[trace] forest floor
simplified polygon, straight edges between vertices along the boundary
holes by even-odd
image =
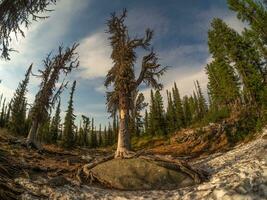
[[[21,171],[14,179],[23,192],[22,199],[59,199],[63,200],[68,199],[151,199],[250,199],[267,199],[267,128],[261,133],[259,133],[254,139],[230,148],[221,148],[221,151],[215,148],[218,144],[213,144],[209,149],[213,149],[212,153],[203,152],[203,143],[191,145],[190,152],[197,151],[199,156],[190,157],[186,156],[189,148],[187,142],[192,140],[192,133],[185,132],[185,135],[191,135],[182,141],[179,137],[174,135],[170,140],[169,145],[159,145],[147,149],[147,153],[170,154],[175,157],[182,155],[179,158],[187,161],[194,169],[201,169],[207,172],[209,179],[199,185],[174,190],[132,191],[122,191],[102,188],[95,186],[80,185],[76,178],[76,172],[80,167],[98,157],[102,157],[111,154],[110,149],[89,150],[83,149],[78,149],[71,151],[64,150],[52,145],[45,145],[46,151],[42,153],[22,147],[19,139],[11,135],[4,130],[0,130],[0,139],[1,149],[7,152],[14,165],[22,166]],[[224,138],[219,142],[223,144]],[[176,147],[174,141],[178,142]]]

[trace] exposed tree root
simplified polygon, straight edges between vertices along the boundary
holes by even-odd
[[[117,150],[115,154],[115,158],[127,159],[131,158],[136,157],[136,153],[135,152],[124,149],[120,149],[122,150]]]
[[[198,184],[202,182],[203,178],[203,177],[200,172],[198,172],[190,167],[186,162],[182,161],[172,158],[165,156],[156,155],[154,156],[150,156],[146,155],[148,156],[140,156],[140,158],[150,161],[154,161],[159,163],[158,164],[163,166],[164,167],[176,170],[180,170],[185,173],[189,175],[194,181],[194,182]]]
[[[39,151],[43,151],[43,148],[40,142],[34,141],[28,141],[27,139],[26,144],[27,148],[32,149],[30,148],[35,149],[37,149]]]
[[[90,168],[91,169],[100,164],[108,161],[114,159],[114,155],[113,154],[109,156],[107,156],[99,160],[95,160],[95,161],[89,164],[84,165],[83,167],[78,169],[78,171],[76,175],[76,177],[78,180],[80,184],[86,181],[87,182],[88,180],[90,184],[93,182],[94,178],[90,172]]]

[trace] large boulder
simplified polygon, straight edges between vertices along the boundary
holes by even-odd
[[[180,169],[175,165],[171,163],[161,162],[139,158],[133,158],[131,159],[115,159],[107,161],[97,165],[91,169],[89,171],[90,176],[94,182],[98,182],[103,185],[118,189],[127,190],[140,190],[163,189],[171,189],[189,186],[195,184],[196,182],[193,177],[189,174]]]

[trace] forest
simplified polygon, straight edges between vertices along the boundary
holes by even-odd
[[[117,11],[109,15],[106,25],[109,43],[112,50],[110,57],[113,61],[103,83],[106,89],[106,109],[110,116],[108,125],[99,124],[93,116],[77,116],[74,104],[79,80],[69,81],[68,77],[80,66],[77,42],[69,46],[60,45],[57,49],[43,57],[42,67],[37,69],[34,63],[29,66],[13,95],[9,102],[4,93],[0,91],[0,186],[0,199],[115,199],[124,195],[126,199],[145,199],[145,193],[135,194],[124,192],[135,190],[169,190],[173,191],[172,196],[167,197],[160,193],[156,196],[161,199],[223,199],[214,189],[207,189],[207,194],[191,189],[200,184],[209,182],[211,175],[206,166],[200,160],[219,153],[223,154],[234,149],[239,145],[254,144],[250,147],[261,145],[256,154],[261,168],[252,170],[252,174],[259,170],[263,174],[267,172],[266,147],[266,136],[267,110],[267,2],[254,0],[227,0],[228,9],[234,12],[238,19],[247,25],[241,33],[230,27],[223,19],[215,18],[211,21],[209,30],[207,30],[208,48],[212,59],[204,68],[208,79],[207,90],[201,86],[198,80],[194,81],[193,94],[182,96],[178,84],[174,82],[170,90],[165,89],[160,79],[173,67],[160,64],[159,54],[153,49],[153,38],[157,33],[150,29],[145,29],[143,37],[132,37],[125,21],[128,13],[127,9]],[[58,4],[57,0],[0,0],[0,46],[1,60],[7,61],[13,59],[12,34],[24,36],[23,27],[30,28],[32,19],[38,21],[47,20],[50,12],[58,12],[47,8]],[[234,199],[267,199],[266,176],[262,175],[260,184],[256,191],[248,188],[243,194],[239,184],[239,190],[224,191],[223,195],[240,195]],[[33,77],[39,79],[38,91],[35,95],[34,102],[30,105],[27,94]],[[78,193],[64,192],[67,184],[72,185]],[[147,100],[142,92],[144,86],[150,89],[150,98]],[[35,190],[41,186],[42,180],[46,180],[45,184],[54,189]],[[61,96],[64,91],[69,94],[69,101],[63,102]],[[112,193],[99,197],[97,193],[103,193],[107,188],[112,189]],[[139,74],[136,73],[137,64],[141,65]],[[143,53],[140,63],[138,61],[141,49]],[[90,185],[91,189],[82,188],[82,185]],[[62,107],[62,103],[68,103],[67,108]],[[85,196],[90,192],[97,196]],[[242,156],[238,155],[235,165]],[[168,100],[163,100],[165,94]],[[179,188],[179,193],[173,190]],[[6,79],[0,75],[1,80]]]

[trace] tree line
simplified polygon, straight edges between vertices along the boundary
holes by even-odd
[[[111,57],[113,64],[106,77],[104,85],[111,90],[107,93],[107,109],[113,118],[113,124],[106,127],[102,130],[101,126],[96,129],[93,118],[82,116],[82,121],[78,127],[75,123],[76,118],[73,105],[76,80],[72,85],[66,113],[63,124],[61,122],[60,96],[68,82],[59,82],[60,77],[65,77],[73,70],[79,66],[76,50],[77,44],[67,48],[59,47],[57,53],[46,57],[43,62],[44,67],[36,76],[42,80],[32,106],[28,109],[28,103],[26,98],[27,86],[32,69],[32,64],[28,70],[24,80],[20,83],[9,105],[3,100],[0,119],[2,127],[6,126],[17,134],[27,133],[27,145],[41,148],[39,141],[43,141],[51,143],[59,143],[65,147],[80,146],[95,147],[111,145],[117,142],[118,146],[115,157],[125,158],[131,154],[131,136],[141,137],[143,135],[168,135],[183,128],[199,124],[206,124],[212,122],[218,122],[239,113],[238,117],[245,119],[245,123],[241,126],[242,130],[250,130],[254,127],[262,127],[267,121],[267,34],[266,26],[267,16],[266,4],[252,0],[228,0],[229,8],[237,13],[237,18],[249,25],[240,33],[229,27],[222,19],[216,18],[212,20],[208,35],[208,45],[212,60],[205,68],[208,78],[208,94],[206,99],[198,81],[195,81],[195,88],[192,95],[181,97],[176,83],[170,91],[166,91],[167,99],[167,105],[165,109],[161,92],[163,86],[158,80],[169,68],[161,65],[151,43],[154,31],[147,29],[143,37],[130,38],[125,21],[128,12],[124,10],[120,15],[113,13],[107,23],[109,38],[112,49]],[[5,22],[3,28],[7,28],[7,35],[0,36],[2,56],[7,59],[9,50],[5,39],[9,39],[12,29],[8,29],[8,17],[0,19]],[[28,23],[26,18],[36,12],[42,12],[49,3],[53,3],[57,1],[46,1],[43,7],[35,7],[34,13],[27,10],[25,14],[15,22],[15,27],[13,31],[19,30],[19,22]],[[140,75],[136,78],[134,69],[137,58],[136,49],[142,49],[147,52],[142,58]],[[143,83],[152,88],[149,105],[145,101],[144,96],[137,88]],[[55,114],[51,117],[52,109],[55,109]],[[142,117],[142,112],[147,106],[145,113]],[[7,6],[12,4],[5,0]],[[8,13],[3,12],[3,16]]]

